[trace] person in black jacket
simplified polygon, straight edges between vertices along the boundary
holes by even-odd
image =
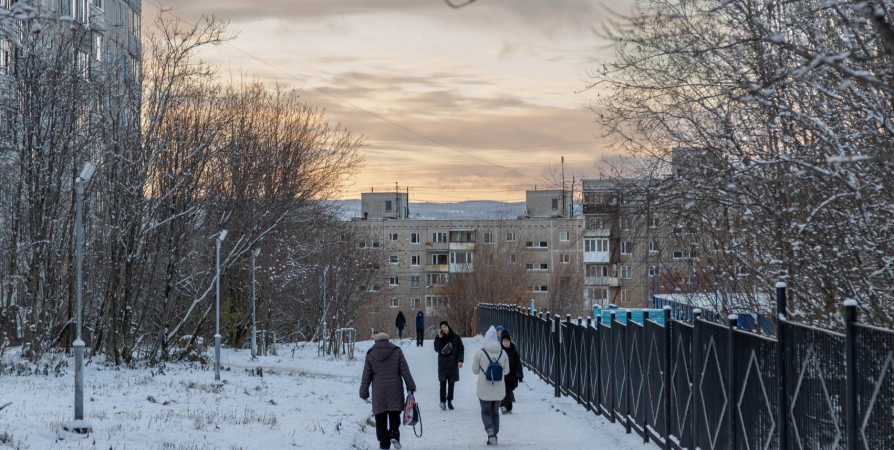
[[[417,346],[422,347],[423,343],[425,327],[425,313],[421,310],[417,312],[416,319],[416,330]]]
[[[411,374],[406,360],[401,349],[389,341],[389,336],[384,333],[379,333],[374,337],[375,343],[367,353],[359,393],[361,399],[368,400],[370,396],[370,385],[372,385],[372,407],[375,417],[377,438],[380,444],[380,449],[401,448],[399,427],[400,423],[400,413],[405,407],[404,385],[409,392],[416,391],[416,386]]]
[[[397,327],[399,334],[399,339],[402,339],[402,332],[406,325],[406,319],[402,311],[400,311],[397,316],[395,322],[395,326]]]
[[[454,385],[459,379],[459,369],[462,368],[464,357],[464,350],[462,339],[449,326],[448,321],[441,321],[438,336],[434,342],[434,350],[439,353],[438,360],[438,374],[440,385],[440,402],[439,406],[443,410],[447,409],[454,410],[452,403],[454,395]]]
[[[506,329],[501,334],[501,341],[504,351],[508,357],[510,368],[509,374],[505,375],[505,383],[506,395],[501,404],[501,412],[504,414],[511,414],[512,412],[514,397],[514,391],[519,382],[523,380],[523,372],[519,353],[511,338],[510,333]]]

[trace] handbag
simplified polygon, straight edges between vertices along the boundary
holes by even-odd
[[[412,426],[417,437],[422,437],[422,431],[421,416],[418,405],[412,392],[409,392],[407,397],[403,414],[402,422],[404,426]],[[416,425],[419,424],[419,431],[417,435],[416,431]]]
[[[448,342],[442,349],[440,353],[444,356],[448,356],[452,353],[453,349],[453,347],[452,343]]]

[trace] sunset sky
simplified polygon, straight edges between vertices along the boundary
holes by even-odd
[[[207,13],[231,20],[231,29],[240,35],[232,43],[208,50],[201,56],[219,65],[222,72],[244,72],[266,82],[276,82],[302,91],[301,97],[324,106],[331,118],[366,138],[366,166],[344,193],[344,198],[359,198],[360,192],[409,187],[412,201],[450,202],[471,199],[523,201],[525,188],[544,186],[564,155],[566,177],[596,174],[594,163],[608,154],[601,149],[600,130],[593,122],[593,113],[586,108],[597,94],[585,91],[589,70],[595,70],[609,53],[594,31],[610,13],[596,0],[480,0],[462,9],[452,10],[441,0],[177,0],[165,2],[181,18],[192,21]],[[147,0],[144,4],[143,24],[151,23],[157,8]]]

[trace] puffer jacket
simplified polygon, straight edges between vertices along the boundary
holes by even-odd
[[[416,386],[403,353],[399,347],[391,343],[387,334],[379,333],[375,338],[375,343],[367,353],[360,389],[360,398],[365,399],[369,398],[370,383],[372,386],[372,401],[373,413],[377,414],[385,412],[402,411],[405,405],[404,388],[405,383],[408,391],[416,391]]]
[[[483,346],[476,354],[473,361],[472,369],[473,373],[478,375],[477,390],[477,395],[480,400],[489,401],[502,401],[506,395],[505,382],[506,377],[509,373],[510,369],[507,352],[503,351],[501,355],[501,346],[498,340],[492,339],[485,339]],[[485,373],[490,361],[498,361],[503,370],[503,379],[497,382],[487,380]],[[487,356],[491,357],[489,361]]]

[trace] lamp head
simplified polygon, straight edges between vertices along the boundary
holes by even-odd
[[[92,177],[97,167],[91,162],[86,162],[79,176],[80,181],[85,183],[89,181]]]
[[[227,235],[228,231],[226,230],[222,230],[219,235],[217,239],[219,241],[224,241]]]
[[[261,251],[261,249],[260,248],[256,248],[253,253],[253,257],[255,258],[258,257]]]

